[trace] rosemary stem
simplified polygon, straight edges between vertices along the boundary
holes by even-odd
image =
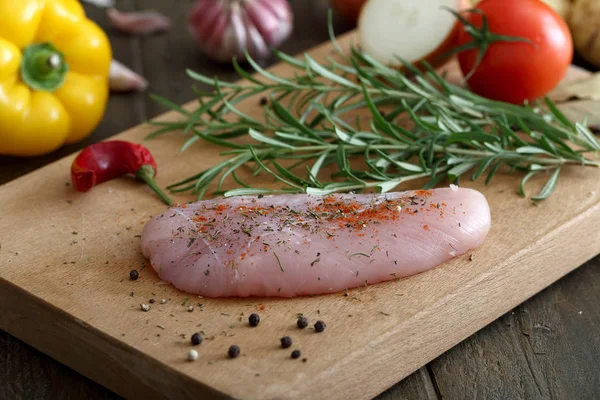
[[[486,99],[447,81],[426,63],[423,71],[407,62],[403,71],[386,66],[354,47],[346,54],[331,35],[333,44],[344,63],[328,58],[328,62],[319,63],[308,55],[298,58],[275,52],[281,60],[295,68],[292,76],[282,77],[264,69],[248,56],[247,61],[257,73],[251,76],[234,62],[237,71],[246,79],[245,83],[229,83],[189,71],[190,78],[215,87],[215,92],[195,90],[199,100],[198,108],[191,113],[167,99],[154,98],[183,116],[183,121],[157,122],[157,130],[151,137],[178,130],[194,134],[183,146],[182,151],[200,140],[228,148],[219,154],[226,158],[217,164],[167,187],[176,192],[191,190],[201,197],[214,182],[218,193],[229,195],[253,195],[271,193],[310,193],[321,194],[373,188],[386,192],[407,181],[430,178],[425,187],[434,187],[446,176],[453,180],[474,169],[471,179],[485,178],[486,185],[503,166],[529,171],[521,180],[521,191],[530,178],[542,170],[553,170],[540,193],[532,198],[537,201],[548,197],[555,187],[563,164],[599,167],[600,140],[582,123],[571,122],[551,100],[530,105],[515,105]],[[276,189],[256,188],[237,177],[236,170],[253,166],[253,175],[269,174],[286,187]],[[260,116],[236,105],[255,100],[262,96]],[[238,185],[237,189],[226,191],[220,189],[230,175]],[[409,120],[410,127],[404,126],[402,120]]]
[[[527,157],[523,154],[518,153],[513,151],[504,153],[498,157],[506,160],[519,159],[528,162],[543,165],[553,165],[578,164],[596,167],[600,167],[600,162],[595,162],[588,160],[570,160],[562,158]],[[416,150],[420,146],[397,143],[398,144],[372,145],[368,146],[358,145],[346,145],[346,152],[356,152],[361,153],[368,149],[373,150],[394,150],[399,151]],[[485,158],[499,155],[491,151],[486,151],[460,148],[456,147],[447,147],[439,145],[433,145],[434,152],[442,152],[452,154],[474,156],[478,158]],[[335,144],[324,144],[326,145],[302,146],[290,148],[282,148],[278,149],[277,154],[323,151],[334,151],[339,147]],[[273,149],[269,150],[260,150],[256,152],[262,154],[266,152],[273,154]]]

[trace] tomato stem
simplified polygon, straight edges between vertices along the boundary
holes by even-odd
[[[500,35],[490,31],[486,15],[483,11],[476,8],[463,11],[482,15],[482,20],[481,27],[477,27],[465,18],[458,12],[447,7],[442,7],[454,15],[464,26],[465,31],[474,39],[470,42],[456,47],[445,54],[444,57],[449,57],[458,53],[470,50],[478,50],[477,58],[473,66],[469,72],[465,77],[465,82],[470,79],[482,61],[486,53],[489,48],[490,44],[498,42],[519,42],[531,44],[537,48],[537,44],[526,38],[515,36]]]

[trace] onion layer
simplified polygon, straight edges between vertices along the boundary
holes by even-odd
[[[445,7],[456,10],[461,10],[466,3],[462,0],[431,0],[425,5],[422,0],[369,0],[363,7],[359,20],[359,29],[360,43],[364,51],[383,63],[392,66],[401,66],[401,59],[415,63],[424,60],[435,66],[445,61],[441,56],[453,48],[456,44],[458,23],[454,15],[447,10],[442,9]]]

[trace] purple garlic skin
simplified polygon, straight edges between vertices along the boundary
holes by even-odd
[[[246,50],[253,59],[260,60],[270,57],[272,49],[279,47],[291,34],[293,27],[293,14],[287,0],[199,0],[193,8],[188,21],[190,30],[201,50],[214,60],[222,62],[230,62],[234,56],[241,60],[245,59]]]
[[[122,12],[114,8],[107,9],[107,15],[112,25],[117,29],[122,32],[135,35],[145,35],[168,31],[171,27],[171,19],[163,15],[156,11],[152,11]]]

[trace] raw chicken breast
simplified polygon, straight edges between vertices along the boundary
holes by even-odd
[[[187,292],[212,297],[247,296],[274,296],[287,297],[334,292],[420,273],[481,245],[490,229],[490,213],[488,204],[482,193],[469,189],[448,189],[424,190],[382,194],[341,194],[325,196],[291,195],[240,197],[202,201],[172,208],[147,222],[142,235],[142,250],[162,279]]]

